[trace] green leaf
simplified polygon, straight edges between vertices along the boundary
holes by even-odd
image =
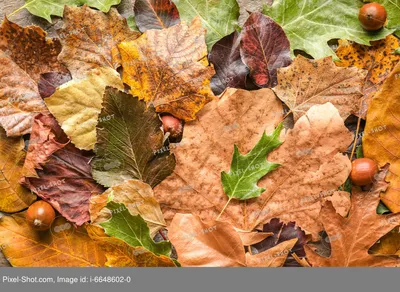
[[[181,19],[187,21],[185,22],[190,23],[194,17],[198,16],[201,20],[203,25],[207,30],[206,37],[206,41],[209,52],[213,45],[219,40],[233,32],[237,26],[239,14],[239,6],[236,0],[173,0],[178,9]]]
[[[171,174],[175,166],[175,159],[174,155],[170,155],[169,151],[159,151],[164,145],[164,135],[161,129],[162,123],[158,115],[152,107],[147,108],[146,103],[131,95],[110,87],[105,89],[103,104],[103,108],[99,116],[97,127],[96,129],[97,141],[94,148],[96,155],[92,162],[92,172],[93,176],[97,182],[107,187],[113,186],[123,182],[128,179],[138,179],[149,184],[153,187],[159,183],[166,177]]]
[[[400,0],[375,0],[373,1],[363,1],[366,2],[376,2],[382,4],[385,8],[387,12],[388,16],[388,22],[387,27],[390,29],[394,29],[396,30],[395,34],[399,37],[400,37]]]
[[[363,154],[363,150],[362,145],[358,145],[360,146],[357,146],[356,151],[356,158],[363,158],[364,156]]]
[[[109,202],[106,207],[111,211],[112,215],[111,219],[100,224],[104,229],[106,234],[108,235],[122,240],[133,247],[143,247],[157,255],[163,255],[170,256],[171,252],[171,243],[168,241],[154,242],[150,236],[150,231],[144,219],[140,215],[132,216],[126,207],[123,203]]]
[[[266,160],[267,154],[282,144],[282,142],[278,139],[283,126],[281,123],[269,137],[265,132],[257,144],[247,155],[241,155],[236,145],[234,147],[234,152],[230,170],[228,173],[224,172],[221,173],[221,178],[224,190],[229,198],[235,198],[241,200],[245,200],[259,196],[266,190],[257,186],[257,182],[268,173],[280,166],[279,164],[273,163]]]
[[[391,213],[391,211],[380,201],[378,206],[377,209],[377,214],[381,215],[387,213]]]
[[[129,16],[127,19],[127,23],[130,29],[136,32],[140,32],[135,20],[134,16]]]
[[[363,29],[360,24],[358,18],[359,9],[363,6],[362,1],[352,0],[275,0],[271,7],[265,6],[262,12],[269,16],[281,25],[290,41],[292,54],[294,50],[302,50],[316,59],[331,56],[338,60],[334,51],[329,47],[327,42],[332,39],[345,39],[357,42],[358,44],[370,45],[370,41],[382,39],[393,32],[395,29],[382,29],[376,32],[369,32]]]
[[[116,5],[120,3],[121,0],[25,0],[25,5],[24,5],[12,13],[13,15],[25,7],[31,14],[41,17],[52,23],[51,17],[52,15],[62,17],[63,15],[64,5],[75,6],[80,6],[85,4],[91,7],[96,8],[104,12],[108,12],[112,5]]]
[[[352,192],[352,184],[350,178],[347,178],[347,179],[344,184],[344,188],[343,186],[341,186],[337,189],[340,191],[345,191],[351,194]]]
[[[393,54],[398,55],[400,55],[400,48],[396,49],[393,53]]]

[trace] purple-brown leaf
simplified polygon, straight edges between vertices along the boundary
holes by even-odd
[[[55,92],[56,88],[72,79],[70,73],[62,72],[47,72],[49,73],[44,73],[40,75],[40,78],[38,82],[38,87],[40,95],[43,99],[50,96]]]
[[[174,25],[179,23],[180,21],[179,13],[174,3],[170,0],[136,0],[134,8],[135,18],[136,23],[140,31],[143,32],[150,29],[160,29],[167,28]]]

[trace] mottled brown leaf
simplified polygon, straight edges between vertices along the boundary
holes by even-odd
[[[136,0],[134,5],[135,21],[140,31],[143,32],[150,29],[161,29],[170,27],[180,22],[179,13],[174,3],[170,0]]]

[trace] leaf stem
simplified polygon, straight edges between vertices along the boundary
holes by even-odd
[[[219,220],[220,217],[223,213],[227,207],[233,197],[232,198],[231,196],[225,205],[220,213],[217,217],[216,220]]]
[[[7,16],[7,17],[11,17],[16,14],[23,9],[29,6],[31,3],[36,1],[37,0],[33,0],[33,1],[26,3],[22,6],[15,10],[11,13],[8,15]]]

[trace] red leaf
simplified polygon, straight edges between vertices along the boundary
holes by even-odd
[[[290,50],[290,43],[282,28],[270,18],[260,13],[253,13],[247,20],[241,33],[242,38],[240,51],[241,53],[243,62],[250,68],[250,75],[258,86],[263,87],[274,87],[277,83],[277,77],[276,70],[281,67],[286,67],[291,63]]]
[[[38,82],[38,86],[39,92],[41,97],[44,98],[51,96],[56,90],[56,88],[72,79],[70,73],[58,72],[47,72],[49,73],[44,73],[40,75],[40,78]]]
[[[179,23],[180,21],[179,13],[174,3],[170,0],[136,0],[134,8],[135,18],[136,23],[140,31],[143,32],[150,29],[160,29],[167,28]]]

